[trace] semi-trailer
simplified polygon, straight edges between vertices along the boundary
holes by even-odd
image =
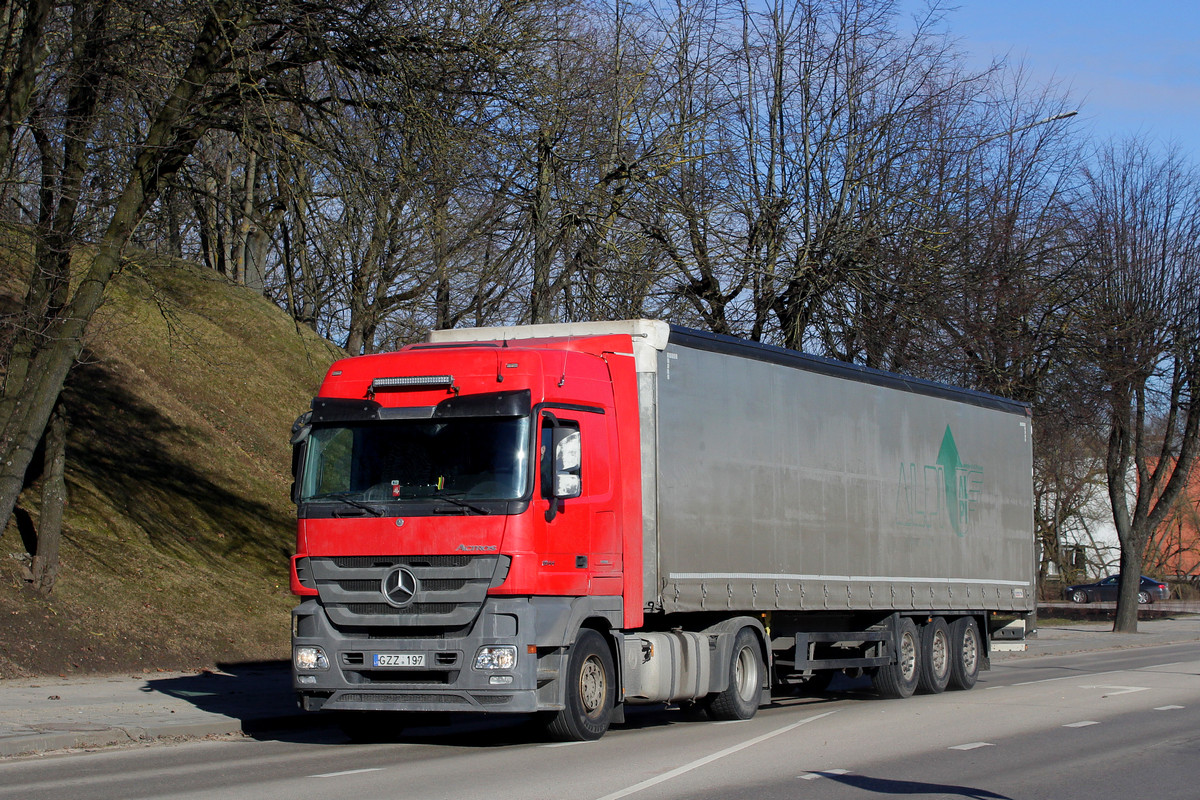
[[[466,712],[539,714],[554,738],[597,739],[632,705],[669,703],[702,708],[716,719],[747,719],[775,693],[825,684],[839,671],[870,675],[877,692],[888,699],[971,687],[989,663],[994,627],[1035,611],[1031,414],[1028,406],[1008,399],[649,320],[432,331],[425,343],[335,362],[292,435],[298,525],[290,588],[301,600],[292,613],[293,684],[303,709],[353,712]]]

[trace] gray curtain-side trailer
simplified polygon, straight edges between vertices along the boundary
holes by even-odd
[[[1031,419],[1029,406],[1011,400],[650,320],[635,320],[432,332],[431,341],[446,343],[629,334],[637,370],[641,456],[644,628],[615,633],[625,703],[718,697],[722,717],[747,717],[756,684],[765,700],[772,686],[824,682],[839,670],[872,673],[880,693],[890,696],[973,686],[978,670],[987,668],[993,615],[1022,619],[1035,610]]]

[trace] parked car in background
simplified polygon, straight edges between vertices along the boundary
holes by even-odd
[[[1120,582],[1120,575],[1116,574],[1093,583],[1069,586],[1064,589],[1064,595],[1067,600],[1081,604],[1099,601],[1116,601]],[[1139,604],[1147,604],[1168,599],[1170,595],[1169,587],[1165,583],[1146,576],[1141,576],[1138,598]]]

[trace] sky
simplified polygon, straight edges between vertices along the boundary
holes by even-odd
[[[1023,61],[1040,83],[1054,81],[1067,90],[1080,114],[1071,121],[1099,140],[1146,135],[1160,143],[1173,143],[1194,163],[1200,163],[1200,4],[1192,0],[1121,2],[1106,0],[958,0],[957,9],[948,12],[945,24],[973,66],[983,67],[995,57],[1006,57],[1011,62]],[[921,0],[909,0],[903,4],[915,9],[922,6]]]

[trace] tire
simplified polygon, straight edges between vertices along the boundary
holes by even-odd
[[[942,617],[935,617],[929,622],[921,626],[920,633],[921,656],[919,666],[917,692],[924,694],[937,694],[943,692],[949,683],[952,652],[948,627]]]
[[[1071,593],[1069,600],[1074,603],[1079,604],[1085,604],[1089,602],[1089,597],[1086,591],[1082,590],[1076,590]]]
[[[951,648],[949,688],[960,690],[967,690],[973,687],[977,681],[983,652],[983,644],[978,625],[973,617],[960,617],[950,627],[950,640]]]
[[[1138,603],[1141,605],[1150,605],[1153,601],[1152,595],[1147,590],[1140,590],[1138,593]]]
[[[565,708],[553,714],[547,724],[547,732],[558,741],[588,741],[600,739],[609,728],[615,693],[615,674],[611,652],[601,634],[589,629],[583,629],[570,649],[566,673]]]
[[[729,684],[726,689],[713,695],[707,709],[710,718],[717,720],[746,720],[755,716],[759,705],[765,670],[758,639],[752,628],[741,628],[735,637],[729,671]]]
[[[889,699],[900,699],[909,697],[916,691],[920,677],[922,657],[922,648],[919,634],[916,626],[910,618],[904,617],[897,622],[895,642],[897,662],[893,664],[878,667],[873,677],[873,683],[876,690],[882,697]]]

